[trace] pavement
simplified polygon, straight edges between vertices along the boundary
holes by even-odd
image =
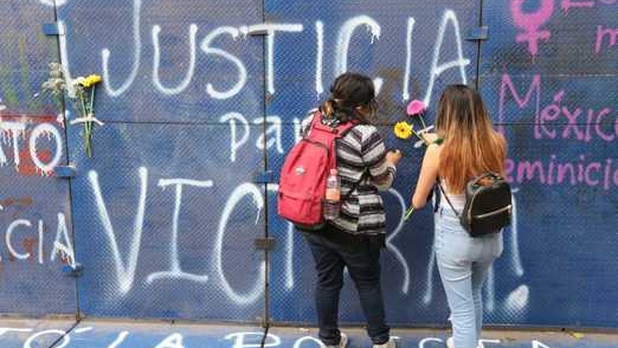
[[[296,348],[320,348],[316,328],[284,327],[271,327],[267,330],[258,325],[191,323],[175,323],[152,321],[95,320],[86,319],[76,324],[73,320],[60,319],[5,319],[0,319],[0,348],[246,348],[269,347]],[[486,330],[480,343],[480,348],[618,348],[618,332],[607,333],[538,331]],[[444,348],[448,332],[444,330],[418,329],[393,329],[392,334],[398,337],[399,347],[431,348]],[[371,344],[363,329],[358,327],[343,328],[350,338],[349,348],[370,348]]]

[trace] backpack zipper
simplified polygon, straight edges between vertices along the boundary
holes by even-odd
[[[510,211],[512,207],[512,205],[509,205],[502,208],[483,214],[481,214],[474,217],[477,219],[481,219],[496,215],[501,213],[505,211]]]

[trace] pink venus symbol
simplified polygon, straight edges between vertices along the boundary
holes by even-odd
[[[424,112],[426,108],[424,103],[422,101],[418,100],[413,100],[408,104],[407,109],[407,115],[412,116],[420,114]]]

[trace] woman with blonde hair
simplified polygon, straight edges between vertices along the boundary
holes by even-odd
[[[464,85],[451,85],[446,88],[439,101],[436,119],[436,134],[426,134],[426,140],[430,142],[424,157],[420,174],[412,201],[413,207],[417,209],[426,205],[428,197],[437,181],[441,188],[440,202],[436,208],[434,246],[440,275],[451,313],[453,336],[447,340],[447,347],[452,348],[476,348],[481,334],[483,311],[481,293],[482,287],[493,261],[502,254],[503,246],[502,234],[498,232],[487,234],[481,237],[472,238],[461,225],[457,214],[463,210],[465,199],[464,191],[467,182],[478,175],[489,172],[504,174],[504,166],[506,155],[506,143],[504,137],[494,130],[489,116],[478,92]]]

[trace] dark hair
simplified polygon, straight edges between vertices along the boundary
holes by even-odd
[[[334,117],[344,122],[352,119],[356,119],[366,123],[370,121],[359,115],[355,108],[361,106],[375,109],[375,91],[373,81],[368,77],[364,75],[356,73],[346,72],[336,78],[330,89],[331,95],[329,99],[320,107],[322,113],[329,117]]]

